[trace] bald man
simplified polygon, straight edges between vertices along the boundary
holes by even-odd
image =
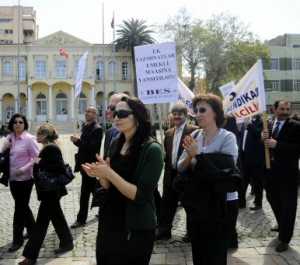
[[[80,138],[75,136],[71,136],[70,140],[78,147],[78,151],[76,155],[75,164],[75,172],[81,171],[82,179],[80,199],[80,207],[77,219],[71,228],[75,228],[80,227],[85,225],[88,214],[89,202],[90,195],[94,193],[95,190],[96,180],[95,178],[91,178],[82,170],[81,165],[87,162],[96,162],[96,154],[101,152],[100,150],[103,132],[101,127],[97,122],[97,110],[94,106],[89,106],[85,112],[85,122],[82,128],[81,134]]]

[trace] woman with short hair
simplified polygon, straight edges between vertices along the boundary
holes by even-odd
[[[36,224],[32,233],[23,251],[24,260],[19,263],[19,265],[31,265],[35,264],[39,254],[40,249],[46,235],[50,221],[51,221],[58,236],[60,241],[59,248],[54,251],[57,255],[73,249],[73,239],[60,204],[61,197],[66,195],[67,191],[64,184],[57,185],[53,190],[45,181],[42,187],[41,178],[42,180],[41,171],[48,175],[48,178],[52,178],[54,183],[61,183],[60,179],[66,172],[66,168],[60,148],[57,146],[56,142],[58,135],[53,125],[47,123],[39,127],[37,131],[37,141],[43,145],[43,147],[34,166],[34,178],[36,182],[36,187],[39,201],[41,201],[37,216]]]
[[[201,129],[195,131],[184,139],[183,147],[185,149],[178,162],[178,170],[182,172],[189,170],[188,176],[189,180],[185,186],[182,201],[187,213],[188,230],[191,238],[193,261],[194,265],[225,265],[227,261],[227,251],[228,223],[226,208],[227,200],[237,196],[236,190],[239,176],[235,169],[235,165],[238,155],[238,151],[235,134],[221,128],[224,121],[224,114],[221,100],[218,96],[211,94],[199,94],[193,100],[193,108],[196,118],[198,124]]]
[[[39,150],[35,137],[28,132],[28,123],[26,118],[23,114],[16,113],[11,118],[9,122],[8,127],[11,133],[6,138],[2,151],[10,147],[9,164],[9,182],[10,190],[15,202],[15,207],[13,223],[13,241],[11,246],[8,251],[13,252],[17,250],[22,246],[24,241],[23,234],[24,227],[26,227],[29,236],[32,232],[35,222],[29,203],[33,185],[32,170],[35,158],[38,156]]]

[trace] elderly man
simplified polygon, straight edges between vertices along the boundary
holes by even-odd
[[[157,231],[156,238],[158,240],[167,240],[171,238],[171,233],[172,223],[175,215],[179,200],[179,192],[175,191],[172,186],[173,181],[177,174],[179,174],[177,170],[177,160],[181,155],[183,151],[182,143],[185,136],[193,132],[197,127],[193,126],[187,124],[187,108],[183,103],[179,102],[173,106],[171,111],[174,127],[173,127],[166,131],[165,135],[164,144],[166,156],[165,157],[165,167],[163,185],[163,194],[162,198],[158,232]]]
[[[91,178],[82,170],[81,165],[87,162],[96,162],[96,154],[100,152],[101,143],[103,134],[102,129],[97,122],[97,111],[95,107],[90,106],[86,109],[85,114],[85,122],[82,128],[82,132],[80,138],[73,136],[70,138],[74,145],[78,146],[78,152],[75,157],[75,172],[81,171],[82,179],[80,199],[80,207],[76,222],[70,228],[75,228],[80,227],[85,225],[88,214],[89,201],[90,195],[94,193],[96,180],[95,178]]]

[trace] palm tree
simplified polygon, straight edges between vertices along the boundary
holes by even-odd
[[[117,38],[115,42],[116,44],[116,49],[124,49],[130,52],[131,54],[133,69],[134,92],[137,97],[137,90],[136,69],[134,49],[135,46],[150,44],[155,42],[154,38],[150,35],[154,33],[146,24],[146,21],[132,18],[131,19],[124,21],[117,31]]]

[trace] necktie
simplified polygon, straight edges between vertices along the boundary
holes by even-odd
[[[277,138],[279,133],[280,123],[281,122],[277,121],[274,129],[272,133],[272,136],[271,137],[276,139]]]

